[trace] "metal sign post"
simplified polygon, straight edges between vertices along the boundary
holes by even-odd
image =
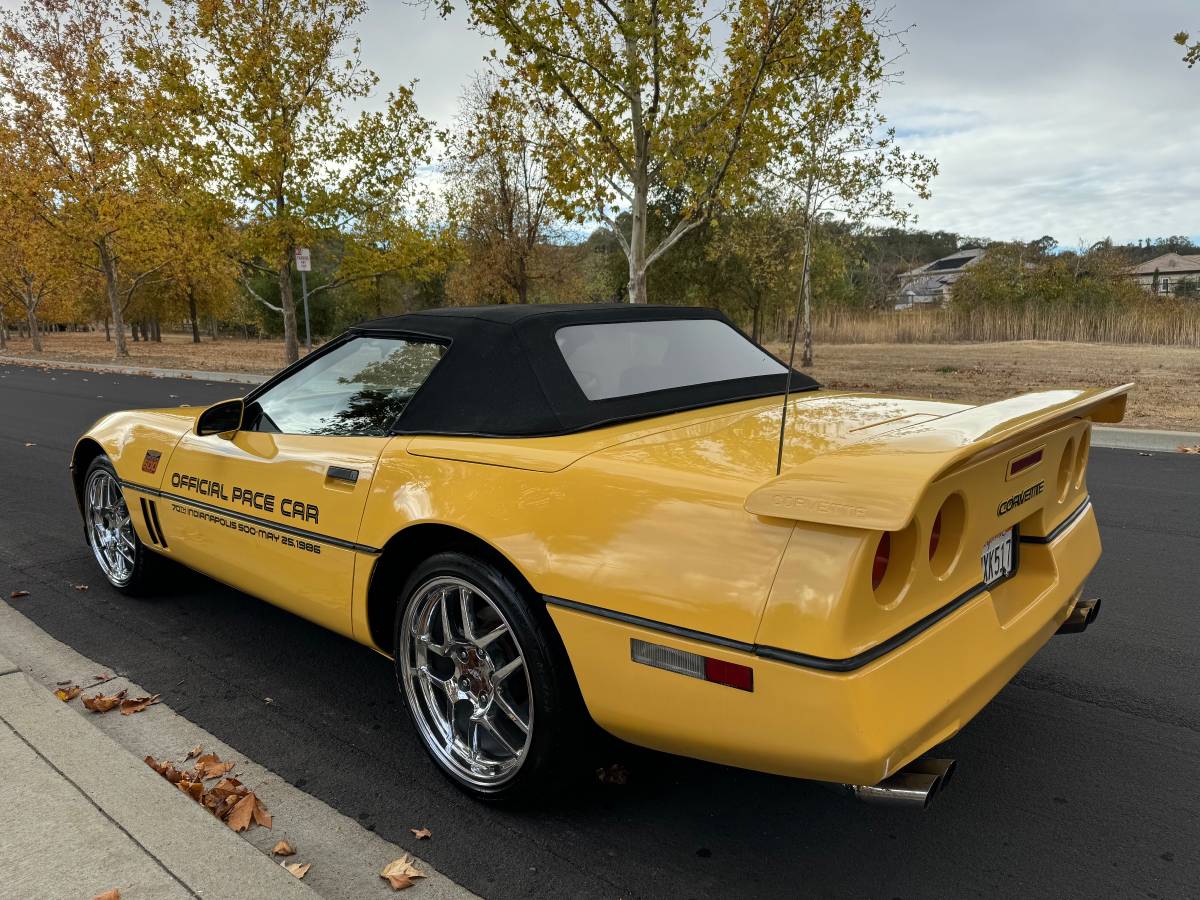
[[[302,294],[306,335],[306,351],[311,353],[312,347],[308,297],[306,278],[306,273],[311,270],[311,254],[309,248],[295,248],[295,263],[301,277]]]

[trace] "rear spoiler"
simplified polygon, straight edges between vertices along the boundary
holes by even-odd
[[[1094,422],[1115,423],[1123,419],[1131,383],[1108,389],[1039,391],[967,409],[820,455],[756,488],[747,498],[744,509],[754,515],[873,530],[895,531],[906,527],[928,485],[961,463],[987,450],[1021,442],[1037,433],[1074,418],[1088,418]]]

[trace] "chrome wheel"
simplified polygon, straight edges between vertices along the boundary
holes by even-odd
[[[137,549],[136,538],[131,519],[118,483],[111,473],[98,467],[89,477],[85,487],[84,504],[88,538],[95,557],[108,580],[117,587],[127,585],[133,577]]]
[[[527,756],[533,729],[533,695],[524,655],[509,622],[487,593],[464,579],[440,575],[419,586],[405,610],[401,628],[403,646],[397,648],[405,695],[422,737],[438,761],[455,777],[480,790],[496,789],[516,776]]]

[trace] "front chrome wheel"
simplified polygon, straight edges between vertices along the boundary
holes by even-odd
[[[114,586],[121,587],[129,584],[135,572],[137,541],[130,515],[118,483],[112,474],[104,468],[96,468],[90,474],[85,486],[84,507],[88,539],[96,559],[105,575]]]
[[[405,609],[399,635],[404,644],[397,649],[406,698],[423,738],[436,760],[459,780],[481,791],[497,790],[516,776],[528,755],[534,724],[533,693],[524,654],[509,620],[484,590],[462,578],[440,574],[417,587]]]

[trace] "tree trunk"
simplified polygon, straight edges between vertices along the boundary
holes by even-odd
[[[285,364],[289,364],[298,360],[299,354],[296,313],[293,295],[291,274],[293,249],[289,246],[287,255],[279,270],[278,279],[284,329],[285,351]]]
[[[161,320],[157,316],[152,319],[153,340],[158,343],[162,342]]]
[[[648,190],[644,178],[635,187],[631,215],[631,229],[628,258],[629,266],[628,299],[631,304],[644,304],[648,303],[646,284],[646,252],[648,197]]]
[[[810,266],[813,224],[811,215],[806,217],[804,240],[801,288],[803,304],[803,320],[804,336],[801,366],[805,368],[811,368],[813,363]]]
[[[0,304],[0,351],[7,350],[8,327],[4,312],[3,306]]]
[[[752,340],[757,343],[761,343],[761,329],[762,307],[761,297],[753,308],[752,325]]]
[[[27,320],[32,344],[33,351],[40,353],[43,348],[36,315],[36,304],[26,299]]]
[[[110,316],[106,314],[104,320],[105,342],[111,342],[110,323]]]
[[[528,301],[529,280],[525,256],[521,256],[518,260],[517,283],[517,290],[518,302],[525,305]]]
[[[140,341],[139,328],[139,324],[137,320],[132,320],[130,323],[130,335],[133,342],[136,343]]]
[[[190,285],[188,291],[189,313],[191,323],[192,341],[195,345],[200,343],[200,337],[198,321],[198,312],[194,289]]]
[[[117,265],[106,239],[99,242],[99,253],[112,320],[112,326],[116,337],[115,358],[129,357],[129,351],[125,340],[124,325],[121,307],[118,279]]]

